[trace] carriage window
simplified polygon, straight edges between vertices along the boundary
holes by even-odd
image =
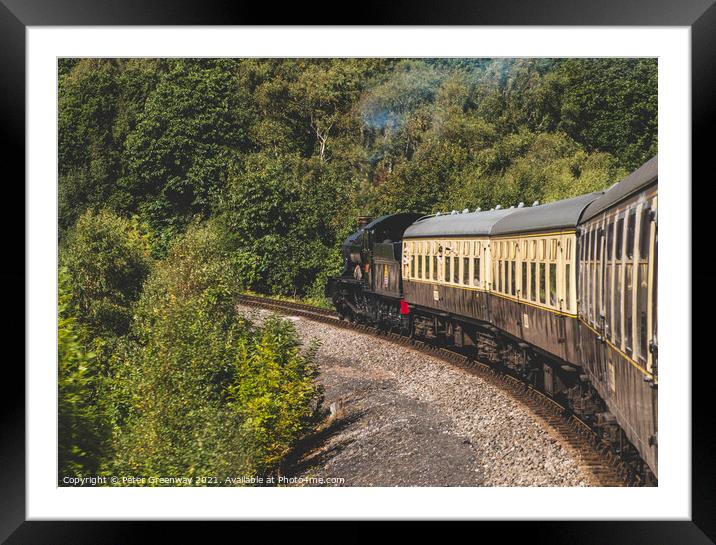
[[[479,286],[480,284],[480,259],[479,257],[475,257],[474,259],[473,257],[473,285],[475,286]]]
[[[616,241],[615,258],[618,260],[622,260],[623,242],[624,218],[619,218],[616,224]]]
[[[539,263],[539,303],[546,303],[546,297],[545,288],[546,284],[545,263]]]
[[[510,265],[510,278],[511,276],[510,285],[510,290],[511,295],[516,295],[516,274],[515,276],[516,266],[515,268],[516,262],[511,260]]]
[[[565,278],[565,297],[566,307],[569,311],[571,308],[571,265],[566,263]]]
[[[625,267],[625,331],[626,350],[632,352],[633,330],[633,301],[632,297],[633,291],[633,272],[634,268],[632,263],[628,263]]]
[[[541,241],[540,239],[540,248],[539,259],[542,260],[546,259],[546,240],[542,239]]]
[[[565,257],[566,260],[571,260],[571,256],[572,240],[568,238],[566,242],[566,246]]]
[[[530,288],[530,297],[532,301],[536,301],[536,296],[537,292],[536,287],[536,276],[537,278],[536,269],[536,263],[531,263]]]
[[[423,256],[419,254],[418,258],[417,273],[418,278],[422,278],[423,276]]]
[[[433,280],[437,281],[438,265],[438,258],[437,256],[433,256],[432,271],[432,276]]]
[[[636,219],[636,210],[632,209],[628,215],[627,226],[626,254],[628,259],[632,259],[634,252],[635,233]]]
[[[554,261],[557,257],[557,239],[552,238],[550,242],[550,259]]]
[[[460,282],[459,267],[459,258],[457,257],[453,257],[453,282],[457,284],[458,283]]]
[[[550,286],[550,305],[557,307],[557,268],[556,264],[549,264]]]
[[[534,241],[530,241],[530,259],[535,260],[536,258],[536,241],[532,240]]]
[[[415,265],[416,257],[417,256],[413,255],[411,257],[411,263],[410,274],[411,278],[414,278],[415,276]]]
[[[499,286],[498,288],[503,294],[506,290],[506,282],[505,261],[501,259],[500,263],[499,274]]]
[[[613,239],[613,222],[610,220],[606,228],[606,259],[610,261],[612,259],[613,251],[612,243]]]
[[[615,266],[614,295],[614,308],[613,313],[615,327],[613,336],[616,345],[620,347],[621,341],[621,319],[623,310],[622,303],[622,288],[621,275],[622,265],[618,262]]]
[[[521,264],[521,294],[520,294],[522,298],[527,298],[527,281],[528,283],[527,275],[527,264],[524,260]]]
[[[498,287],[497,283],[498,281],[498,277],[499,263],[496,259],[493,264],[493,273],[492,282],[493,290],[497,291]]]
[[[502,268],[501,274],[502,272],[501,283],[502,281],[501,290],[504,293],[508,293],[509,289],[509,261],[505,261],[501,262]]]
[[[444,260],[445,262],[445,271],[444,278],[445,282],[450,282],[451,276],[451,258],[446,256]]]
[[[469,272],[470,263],[470,259],[464,256],[463,261],[463,282],[461,282],[465,285],[469,285],[470,271]]]
[[[644,206],[641,211],[640,220],[639,249],[639,259],[648,259],[651,225],[650,210],[648,206]]]

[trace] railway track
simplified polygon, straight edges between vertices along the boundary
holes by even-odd
[[[572,414],[564,407],[551,398],[524,382],[487,363],[476,360],[456,351],[432,345],[394,333],[381,331],[371,326],[341,320],[334,311],[300,303],[247,295],[241,295],[237,302],[246,306],[270,310],[280,314],[293,315],[328,324],[335,327],[357,331],[377,336],[390,342],[407,347],[440,359],[476,375],[501,389],[528,408],[542,421],[553,436],[569,451],[592,478],[592,485],[611,487],[636,486],[640,485],[626,463],[613,454],[607,444],[600,441],[587,424]]]

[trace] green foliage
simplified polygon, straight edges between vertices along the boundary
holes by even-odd
[[[272,319],[257,327],[238,314],[233,303],[240,288],[322,302],[325,282],[341,268],[340,244],[355,227],[355,217],[405,211],[430,212],[556,200],[606,188],[657,152],[657,60],[647,59],[60,59],[58,66],[60,297],[60,475],[89,475],[96,471],[151,475],[239,475],[271,472],[309,424],[321,396],[316,384],[313,348],[302,349],[290,323]]]
[[[162,69],[162,62],[152,59],[62,59],[59,64],[58,120],[59,198],[59,225],[61,234],[72,225],[87,207],[106,207],[119,212],[128,212],[134,197],[117,183],[126,166],[122,156],[128,133],[134,128],[144,108],[144,101],[158,79]]]
[[[561,98],[558,127],[584,146],[587,152],[598,150],[614,155],[626,170],[634,170],[657,152],[657,72],[655,59],[568,59],[546,78],[544,94],[558,94]]]
[[[276,159],[260,154],[254,154],[248,158],[244,168],[232,175],[229,190],[221,205],[220,225],[232,248],[238,281],[246,288],[257,291],[302,294],[326,263],[326,258],[336,241],[334,225],[330,221],[338,212],[343,184],[325,175],[327,168],[318,160],[306,160],[296,155]]]
[[[96,475],[102,459],[106,453],[108,429],[98,406],[98,390],[100,375],[97,366],[97,355],[87,348],[87,336],[75,318],[68,271],[62,267],[59,271],[58,309],[58,468],[60,484],[64,477],[87,477]]]
[[[281,458],[309,426],[320,399],[320,392],[313,380],[316,374],[312,348],[302,354],[296,333],[288,321],[270,320],[256,328],[237,312],[234,303],[237,288],[222,240],[213,225],[206,227],[193,227],[171,247],[167,256],[152,273],[139,303],[130,341],[112,362],[113,388],[111,418],[115,426],[115,457],[110,466],[114,473],[151,476],[180,475],[190,477],[212,477],[225,478],[271,473]]]
[[[318,293],[318,282],[335,269],[336,249],[358,215],[375,215],[399,211],[436,212],[465,206],[486,208],[573,196],[583,190],[604,189],[657,152],[657,61],[652,59],[84,59],[62,61],[59,66],[60,180],[59,200],[61,237],[87,208],[106,207],[125,216],[136,214],[152,231],[154,257],[160,257],[193,220],[220,216],[243,286],[264,292],[303,296]]]
[[[318,373],[314,364],[316,344],[312,345],[305,353],[300,353],[300,344],[293,326],[289,321],[271,317],[250,336],[250,341],[243,345],[242,352],[235,362],[234,376],[228,391],[232,409],[243,419],[242,429],[251,436],[256,453],[254,463],[258,473],[264,473],[277,466],[298,437],[315,421],[314,415],[322,394],[313,382]]]
[[[77,310],[77,317],[93,334],[104,337],[111,337],[125,334],[129,326],[133,304],[139,297],[144,279],[148,273],[150,265],[148,240],[137,220],[127,220],[105,210],[98,211],[88,210],[78,220],[76,224],[68,233],[60,252],[60,262],[68,271],[68,282],[73,304]]]
[[[232,61],[192,60],[180,60],[172,63],[146,101],[142,115],[134,130],[127,136],[123,158],[127,173],[117,182],[133,199],[132,207],[140,209],[151,225],[159,234],[158,246],[163,249],[175,235],[182,232],[194,216],[207,217],[216,194],[225,182],[228,167],[236,159],[237,150],[246,145],[250,106],[232,71]]]

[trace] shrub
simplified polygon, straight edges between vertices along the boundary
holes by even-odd
[[[143,235],[137,222],[120,217],[111,212],[89,210],[82,214],[75,225],[70,231],[60,253],[60,262],[69,272],[68,282],[73,304],[76,308],[78,320],[97,336],[116,336],[126,334],[131,318],[132,306],[141,293],[142,284],[150,268],[148,239]]]
[[[101,412],[98,407],[98,383],[100,375],[97,369],[97,355],[87,348],[85,335],[73,314],[71,302],[72,297],[69,285],[69,275],[65,268],[59,270],[58,327],[58,459],[59,481],[68,476],[92,476],[96,474],[106,448],[107,428]]]
[[[270,319],[262,327],[255,327],[238,313],[234,303],[237,287],[234,282],[231,263],[212,224],[193,227],[171,247],[167,256],[152,273],[137,307],[136,319],[130,333],[131,340],[112,362],[114,379],[112,419],[115,423],[115,458],[112,465],[114,473],[151,476],[177,475],[199,477],[220,477],[219,485],[228,476],[246,476],[270,473],[310,423],[320,398],[320,392],[314,381],[316,372],[311,348],[302,354],[296,332],[288,322]]]

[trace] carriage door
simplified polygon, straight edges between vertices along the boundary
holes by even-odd
[[[595,352],[598,376],[606,376],[607,362],[607,340],[610,328],[608,306],[610,302],[610,279],[609,268],[611,244],[610,225],[603,217],[598,228],[596,260],[597,278],[595,284],[595,290],[597,318],[596,322],[599,335]]]

